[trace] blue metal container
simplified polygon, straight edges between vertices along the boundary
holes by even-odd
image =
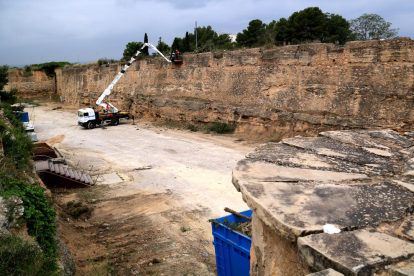
[[[221,223],[217,226],[212,222],[212,228],[214,239],[213,243],[215,247],[217,272],[218,276],[249,276],[250,266],[250,255],[251,239],[244,235],[233,231]],[[248,220],[232,215],[227,216],[216,219],[220,222],[223,222],[226,218],[229,223],[236,222],[245,222]],[[251,217],[253,211],[249,210],[240,213],[246,216]]]

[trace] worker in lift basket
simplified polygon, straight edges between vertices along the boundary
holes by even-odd
[[[178,60],[179,54],[179,52],[177,48],[176,53],[176,57]]]
[[[104,113],[108,113],[109,109],[109,104],[106,104],[106,109],[104,106],[103,110],[104,108]]]

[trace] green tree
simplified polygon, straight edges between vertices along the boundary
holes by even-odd
[[[207,41],[212,40],[216,37],[217,37],[217,33],[214,31],[210,25],[206,26],[208,27],[199,27],[197,28],[198,38],[198,46],[200,47],[204,45]],[[210,41],[209,44],[211,43]]]
[[[123,56],[129,59],[130,58],[143,46],[143,43],[141,42],[131,42],[126,45],[126,48],[123,53]]]
[[[157,46],[157,49],[164,54],[169,52],[171,48],[165,43],[162,40],[160,36]]]
[[[350,20],[352,34],[353,34],[356,40],[368,40],[376,37],[380,39],[385,39],[392,38],[398,35],[399,28],[390,29],[392,23],[386,21],[380,16],[376,14],[366,14],[366,13],[356,19]]]
[[[291,33],[289,23],[287,19],[285,18],[280,18],[280,20],[275,24],[275,28],[274,30],[276,42],[274,42],[278,45],[282,45],[285,41],[286,42],[290,41],[291,37]]]
[[[275,44],[276,42],[276,21],[274,20],[269,23],[270,24],[265,25],[265,30],[263,35],[263,39],[265,43]]]
[[[149,52],[148,47],[145,47],[142,52],[143,54],[148,56],[149,54]],[[148,43],[148,38],[147,33],[145,33],[144,38],[144,44],[147,43]]]
[[[8,77],[8,73],[9,67],[6,65],[2,65],[4,66],[0,66],[0,91],[2,91],[5,85],[9,82]]]
[[[17,100],[17,95],[18,89],[15,88],[10,90],[9,92],[3,91],[5,85],[9,82],[8,77],[8,73],[9,67],[6,65],[2,65],[4,66],[0,66],[0,99],[2,104],[7,104],[11,105],[15,103]]]
[[[303,42],[317,40],[322,40],[324,36],[324,32],[326,25],[326,17],[324,13],[317,7],[309,7],[299,12],[295,12],[289,18],[290,28],[289,28],[292,33],[292,37],[291,42],[297,44]]]
[[[187,31],[185,37],[183,40],[183,47],[182,51],[185,52],[190,52],[190,43],[189,34]]]
[[[220,49],[224,49],[229,50],[233,49],[233,44],[232,46],[231,40],[228,34],[220,34],[222,35],[215,36],[212,41],[215,46],[215,48]]]
[[[340,15],[325,13],[317,7],[310,7],[301,11],[293,13],[288,19],[282,18],[276,23],[273,31],[275,35],[276,44],[280,45],[285,42],[289,42],[295,44],[317,40],[324,42],[333,42],[338,41],[342,44],[351,39],[350,23]]]
[[[250,21],[247,29],[244,29],[242,33],[238,33],[236,38],[236,42],[241,46],[250,47],[259,46],[262,42],[263,44],[263,35],[265,31],[266,26],[261,20],[257,19]]]
[[[181,49],[183,48],[183,40],[181,38],[177,37],[175,37],[173,42],[171,48],[172,51],[179,50],[181,53]]]
[[[350,40],[351,40],[352,31],[350,29],[350,24],[346,19],[339,15],[326,13],[327,22],[326,27],[326,31],[325,38],[322,40],[325,42],[329,42],[334,43],[337,41],[341,44],[346,44],[344,43]]]

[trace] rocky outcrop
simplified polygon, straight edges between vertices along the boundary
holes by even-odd
[[[237,122],[241,124],[278,126],[271,123],[284,122],[293,128],[311,129],[319,125],[335,128],[364,128],[387,127],[410,129],[414,116],[412,111],[414,82],[413,65],[414,65],[413,42],[410,38],[397,38],[389,40],[378,40],[362,42],[348,42],[344,48],[330,44],[315,43],[303,45],[293,45],[268,49],[259,48],[219,53],[208,53],[184,55],[184,63],[180,65],[169,64],[160,58],[144,59],[134,63],[116,85],[108,100],[117,106],[145,116],[176,120],[208,122]],[[66,102],[84,106],[92,105],[121,69],[121,65],[112,65],[108,67],[74,68],[56,71],[57,79],[57,92]]]
[[[4,88],[7,92],[14,88],[18,89],[18,96],[24,98],[28,98],[39,97],[49,95],[55,93],[56,88],[55,77],[53,76],[48,76],[45,72],[41,71],[33,71],[28,73],[18,70],[10,70],[8,78],[9,82]]]
[[[233,171],[233,183],[253,212],[253,221],[251,256],[251,275],[269,275],[278,274],[305,275],[313,271],[321,271],[320,275],[330,275],[322,270],[333,269],[345,275],[412,275],[414,251],[414,228],[413,224],[414,200],[414,141],[412,131],[402,135],[394,130],[380,130],[330,131],[320,133],[319,137],[299,137],[284,139],[279,143],[270,143],[261,145],[239,162]],[[333,234],[327,233],[328,224],[333,225],[341,233]]]

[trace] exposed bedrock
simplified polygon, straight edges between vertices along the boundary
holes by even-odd
[[[413,132],[401,133],[388,129],[381,130],[351,130],[322,132],[318,137],[299,137],[284,139],[279,143],[270,143],[264,144],[247,154],[245,159],[239,161],[233,172],[233,183],[253,212],[253,221],[251,259],[251,275],[293,275],[303,275],[319,271],[319,275],[371,275],[413,275],[414,269],[414,172],[413,168],[414,148]],[[336,234],[323,233],[327,223],[342,231]]]
[[[276,122],[285,122],[303,129],[310,129],[317,125],[323,125],[335,128],[360,128],[389,127],[403,129],[409,129],[413,120],[414,63],[413,42],[410,38],[398,38],[390,40],[359,42],[348,42],[344,48],[330,44],[317,43],[302,45],[294,45],[268,49],[259,48],[220,53],[209,53],[184,55],[184,65],[173,65],[160,58],[138,60],[132,65],[116,85],[108,100],[116,106],[131,110],[140,115],[168,119],[207,122],[236,122],[260,125]],[[108,67],[74,68],[56,71],[57,92],[66,102],[83,106],[94,106],[95,101],[121,69],[121,65],[112,65]]]

